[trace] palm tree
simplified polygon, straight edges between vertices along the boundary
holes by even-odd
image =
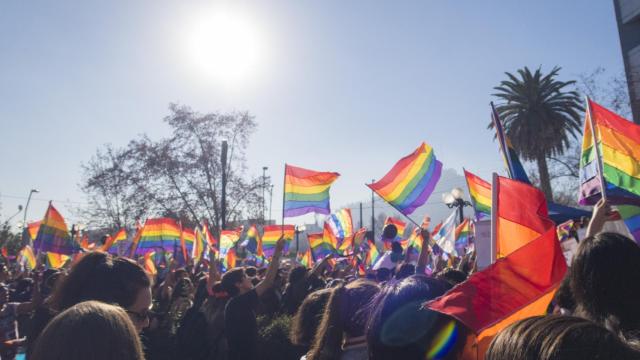
[[[496,109],[502,121],[506,134],[510,139],[516,151],[523,159],[536,162],[538,168],[541,188],[548,200],[553,200],[550,178],[547,162],[547,157],[561,155],[577,137],[581,132],[581,113],[583,109],[578,92],[564,89],[569,86],[574,85],[575,81],[558,81],[556,77],[561,68],[556,66],[547,75],[543,75],[539,67],[533,74],[527,67],[517,70],[519,78],[510,73],[506,73],[508,79],[501,82],[499,86],[493,88],[498,92],[492,95],[504,101],[497,105]]]

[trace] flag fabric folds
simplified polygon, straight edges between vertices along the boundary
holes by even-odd
[[[593,205],[600,199],[603,185],[608,201],[612,204],[627,204],[640,205],[640,126],[629,121],[588,99],[584,128],[582,150],[580,161],[580,180],[581,184],[579,200],[580,205]],[[602,162],[602,174],[599,173],[598,158],[599,152]],[[601,176],[604,180],[604,184],[599,183]],[[592,132],[591,121],[595,127]],[[592,138],[595,132],[596,139]],[[599,151],[595,150],[597,145]]]
[[[548,213],[544,196],[539,190],[520,182],[500,177],[497,184],[498,198],[503,201],[496,203],[498,216],[510,216],[510,225],[502,228],[498,225],[496,242],[513,242],[521,245],[510,252],[485,269],[472,275],[468,279],[451,290],[445,295],[426,304],[428,308],[454,317],[469,328],[476,335],[476,346],[477,354],[483,354],[492,338],[499,331],[513,322],[531,316],[544,314],[555,290],[562,280],[567,268],[557,236],[555,224],[548,218]],[[518,217],[514,217],[513,209],[520,204]],[[529,236],[534,233],[538,233],[535,238]],[[500,207],[508,207],[504,212]],[[508,206],[511,201],[514,205]]]
[[[28,269],[31,270],[35,269],[36,265],[36,258],[32,248],[30,245],[26,245],[20,252],[18,258],[18,262],[24,266]]]
[[[379,181],[366,185],[392,206],[405,215],[409,215],[416,209],[425,203],[433,191],[441,175],[442,163],[436,159],[433,149],[425,143],[422,143],[413,153],[399,160],[385,176]]]
[[[182,228],[180,242],[181,247],[183,256],[186,261],[193,256],[193,252],[196,239],[196,235],[193,229],[186,228]]]
[[[640,244],[640,207],[636,206],[628,205],[618,205],[617,208],[625,224],[629,230],[636,242]]]
[[[462,255],[465,254],[465,248],[469,245],[470,231],[470,219],[465,219],[462,224],[458,225],[455,231],[455,248],[458,255]]]
[[[121,228],[115,235],[109,236],[101,248],[102,251],[106,251],[113,254],[118,254],[117,249],[120,243],[126,241],[127,237],[126,228]]]
[[[311,233],[307,234],[309,245],[312,250],[314,258],[319,261],[326,256],[335,252],[335,244],[334,242],[335,238],[326,224],[323,233]]]
[[[330,214],[330,200],[329,191],[332,184],[340,175],[334,172],[319,172],[305,169],[285,164],[284,206],[284,217],[294,217],[314,212],[320,214]]]
[[[176,244],[180,242],[181,230],[179,224],[174,220],[170,218],[155,218],[153,219],[148,219],[142,228],[139,239],[137,242],[136,254],[141,255],[149,251],[161,248],[167,251],[173,251]]]
[[[491,204],[492,200],[491,193],[491,184],[488,182],[473,174],[465,169],[464,172],[470,195],[475,212],[476,218],[479,220],[491,219]]]
[[[276,244],[281,235],[283,235],[285,240],[285,247],[283,252],[286,253],[288,250],[289,242],[294,239],[295,233],[295,227],[292,225],[270,225],[264,227],[263,231],[262,240],[262,252],[264,257],[269,258],[273,256],[275,249]]]
[[[50,202],[44,218],[41,223],[34,243],[34,249],[38,252],[43,251],[61,254],[70,255],[80,250],[79,244],[73,240],[68,231],[68,229],[63,217],[54,207]]]
[[[456,226],[457,210],[454,210],[449,216],[441,225],[437,226],[438,231],[433,237],[433,239],[436,243],[445,253],[450,254],[456,255],[455,244],[455,234]]]

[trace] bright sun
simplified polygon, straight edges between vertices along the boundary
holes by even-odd
[[[236,12],[220,10],[216,11],[207,16],[202,16],[194,22],[188,37],[188,52],[191,59],[202,74],[228,86],[236,86],[246,82],[258,74],[259,67],[264,57],[263,41],[255,23],[251,19]]]

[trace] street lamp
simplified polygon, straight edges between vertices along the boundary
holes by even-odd
[[[295,227],[295,232],[296,248],[296,252],[299,252],[299,234],[302,232],[306,231],[306,226],[304,225],[300,225]]]
[[[33,193],[39,193],[39,190],[35,189],[31,189],[29,194],[27,202],[24,210],[23,219],[23,229],[27,227],[26,221],[27,215],[27,213],[31,197]]]
[[[461,188],[457,187],[452,189],[450,193],[443,193],[442,198],[443,202],[447,205],[448,208],[457,208],[459,211],[459,221],[461,224],[464,220],[463,208],[467,206],[471,206],[471,203],[463,199],[464,192]]]

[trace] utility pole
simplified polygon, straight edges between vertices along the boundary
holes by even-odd
[[[265,199],[266,193],[266,170],[268,170],[268,166],[263,166],[263,173],[262,180],[263,178],[262,195],[262,200],[263,198],[262,207],[262,218],[263,224],[266,224],[265,220],[266,206],[266,197]]]
[[[363,206],[362,202],[360,202],[359,207],[359,226],[357,227],[362,228],[363,226]]]
[[[226,140],[222,142],[221,156],[222,174],[221,199],[221,230],[226,229],[226,196],[227,174],[227,160],[228,144]]]
[[[371,196],[371,206],[372,210],[371,217],[371,229],[372,239],[371,239],[375,244],[375,216],[374,197],[374,192],[372,189]],[[371,183],[373,184],[375,181],[373,178]]]

